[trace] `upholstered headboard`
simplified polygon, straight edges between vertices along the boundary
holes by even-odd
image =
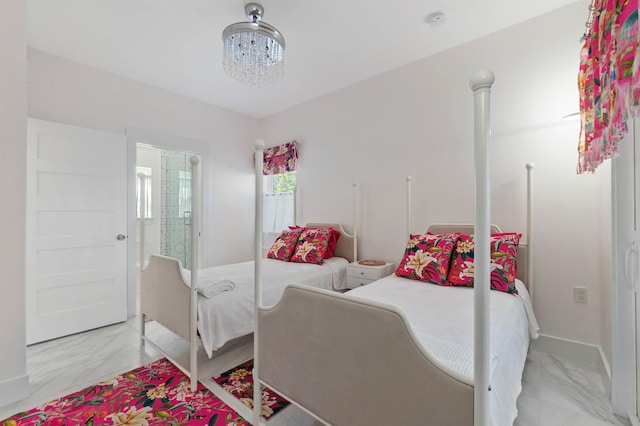
[[[429,226],[428,231],[434,234],[438,234],[455,232],[459,232],[470,235],[474,233],[474,224],[433,224]],[[520,243],[518,247],[517,258],[517,264],[518,268],[517,273],[517,278],[520,279],[528,288],[529,284],[527,281],[528,263],[527,251],[529,247],[525,244]],[[497,225],[492,224],[490,228],[491,233],[501,233],[503,232]]]

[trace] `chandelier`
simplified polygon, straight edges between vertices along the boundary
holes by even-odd
[[[263,7],[256,3],[245,4],[245,12],[250,22],[241,22],[230,25],[223,30],[222,38],[224,43],[223,50],[223,68],[228,75],[242,83],[257,86],[274,83],[284,74],[284,57],[285,41],[283,36],[277,29],[261,20],[264,12]]]

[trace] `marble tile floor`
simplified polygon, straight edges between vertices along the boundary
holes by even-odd
[[[27,366],[30,377],[30,397],[0,408],[0,420],[20,411],[26,410],[151,362],[163,356],[152,344],[141,345],[138,319],[133,319],[126,322],[34,345],[27,347]],[[542,352],[532,351],[528,356],[523,377],[523,389],[518,401],[519,414],[513,426],[602,426],[607,425],[630,426],[629,421],[616,416],[611,413],[605,386],[596,366],[583,365]],[[250,411],[236,399],[225,392],[210,378],[252,357],[252,340],[249,336],[230,343],[216,353],[213,359],[209,360],[201,349],[199,356],[199,379],[229,405],[250,420]],[[177,362],[188,365],[188,344],[156,324],[147,322],[147,335]],[[271,426],[315,426],[321,424],[291,405],[267,423]]]
[[[523,388],[517,402],[518,416],[513,426],[603,426],[607,425],[628,426],[632,423],[627,420],[612,414],[607,391],[603,378],[596,366],[574,362],[568,359],[537,351],[530,351],[527,358],[523,375]]]

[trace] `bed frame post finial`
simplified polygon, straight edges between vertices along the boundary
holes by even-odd
[[[495,80],[493,72],[486,70],[479,70],[471,77],[470,86],[474,94],[474,146],[475,168],[475,214],[474,237],[475,243],[474,270],[474,426],[485,426],[489,424],[490,337],[489,329],[490,325],[490,226],[490,97],[491,87]]]
[[[495,76],[493,72],[489,70],[477,70],[472,76],[470,81],[470,85],[471,89],[475,92],[480,89],[485,89],[490,90],[492,86],[495,81]]]

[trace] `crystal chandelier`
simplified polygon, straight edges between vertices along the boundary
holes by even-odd
[[[262,6],[256,3],[250,3],[245,6],[245,11],[250,22],[241,22],[230,25],[223,30],[222,38],[224,43],[223,52],[223,68],[228,75],[242,83],[257,86],[274,83],[284,74],[284,57],[285,41],[283,36],[277,29],[261,20],[264,10]]]

